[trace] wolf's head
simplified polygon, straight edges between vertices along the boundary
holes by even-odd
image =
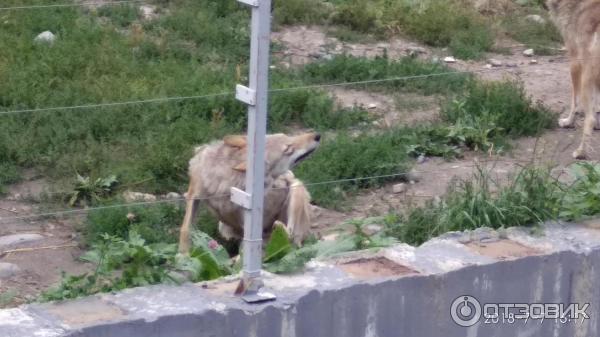
[[[317,149],[320,143],[321,136],[317,133],[306,133],[295,136],[290,136],[283,134],[279,134],[267,135],[265,151],[265,172],[267,176],[277,177],[283,174],[305,159]],[[247,141],[246,136],[227,136],[224,140],[224,144],[245,150],[247,146]],[[238,171],[246,172],[246,162],[244,161],[233,168]]]

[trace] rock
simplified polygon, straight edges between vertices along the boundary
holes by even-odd
[[[365,235],[370,236],[372,236],[382,231],[383,230],[383,226],[375,224],[371,224],[364,227],[363,227],[362,231]]]
[[[407,174],[407,179],[411,184],[414,183],[419,182],[422,178],[422,174],[414,169],[410,169],[412,170]]]
[[[176,200],[184,198],[179,193],[173,192],[169,192],[169,193],[165,195],[165,199],[172,200]]]
[[[406,192],[407,188],[406,184],[404,183],[401,183],[393,185],[392,190],[393,193],[397,194]]]
[[[148,202],[155,201],[157,200],[156,196],[155,196],[151,194],[147,194],[138,192],[127,191],[123,193],[123,198],[124,198],[126,202]]]
[[[490,64],[486,64],[485,68],[487,69],[491,69],[494,67]]]
[[[324,57],[324,54],[320,52],[310,52],[308,56],[316,59],[320,59]]]
[[[489,59],[488,61],[491,66],[492,64],[492,67],[501,67],[503,66],[503,62],[499,60],[495,59]]]
[[[427,161],[427,157],[424,157],[426,156],[422,154],[416,159],[418,160],[416,160],[418,164],[422,164],[426,162]]]
[[[368,105],[368,109],[375,109],[377,108],[377,104],[373,103],[372,103]]]
[[[531,57],[535,55],[534,49],[528,49],[524,51],[523,50],[523,55],[528,56],[526,57]]]
[[[269,66],[270,69],[274,69],[278,68],[274,65]]]
[[[515,63],[510,62],[512,63],[508,63],[507,62],[506,67],[513,68],[518,67],[518,65],[519,64]]]
[[[151,5],[143,5],[139,8],[143,19],[150,20],[157,18],[158,16],[156,13],[156,7]]]
[[[415,56],[428,53],[426,52],[428,51],[424,48],[423,47],[411,46],[412,47],[408,47],[405,49],[408,55],[411,56]]]
[[[454,57],[450,56],[449,57],[445,57],[444,60],[444,62],[449,63],[456,63],[456,59]]]
[[[35,242],[44,239],[43,235],[32,233],[27,233],[25,234],[18,234],[3,236],[0,237],[0,249],[4,249],[9,247],[13,247],[22,244]]]
[[[334,56],[330,54],[326,54],[321,57],[325,60],[330,61],[334,58]]]
[[[10,263],[6,263],[0,262],[0,280],[9,278],[14,275],[18,273],[20,269],[17,265]]]
[[[34,39],[35,42],[40,43],[52,43],[56,40],[56,36],[51,32],[49,31],[45,31],[41,33]]]
[[[527,15],[525,18],[526,20],[540,24],[545,24],[546,22],[546,18],[545,20],[542,16],[534,14],[530,14],[532,15]]]
[[[531,59],[529,63],[533,65],[534,64],[538,64],[538,61],[535,59]]]

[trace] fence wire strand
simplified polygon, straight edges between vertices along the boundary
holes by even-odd
[[[162,204],[177,203],[192,200],[205,201],[226,198],[230,198],[230,193],[206,197],[189,199],[184,197],[150,201],[134,202],[111,205],[93,207],[78,209],[71,209],[19,216],[4,217],[0,217],[0,223],[11,221],[23,220],[56,216],[65,216],[83,214],[101,210],[153,205]],[[411,170],[392,174],[368,176],[333,180],[309,183],[303,183],[298,186],[292,186],[276,188],[272,188],[269,190],[281,190],[304,187],[308,187],[339,184],[363,181],[403,177],[413,174],[418,174],[439,173],[448,172],[448,169],[438,169],[436,170]],[[529,163],[532,161],[487,160],[485,161],[476,161],[475,163],[467,165],[461,165],[457,168],[475,168],[482,165],[504,163],[512,165],[519,165]]]
[[[143,3],[147,0],[117,0],[115,1],[89,1],[68,3],[52,4],[33,5],[19,6],[12,6],[0,7],[0,11],[17,10],[39,9],[58,8],[74,7],[87,6],[94,6],[117,5],[124,4]]]

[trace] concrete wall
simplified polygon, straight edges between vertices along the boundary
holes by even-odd
[[[511,229],[500,233],[486,229],[468,233],[452,233],[431,241],[417,248],[401,245],[375,253],[354,254],[335,260],[312,263],[304,274],[289,276],[267,275],[265,281],[270,291],[277,295],[277,301],[261,304],[247,304],[231,295],[236,284],[234,277],[211,283],[177,286],[160,286],[132,289],[116,294],[106,294],[57,304],[36,304],[0,311],[0,337],[63,337],[165,337],[234,336],[381,337],[476,336],[497,337],[544,336],[599,337],[600,301],[600,234],[593,222],[585,225],[547,225],[541,234],[532,237],[526,229]],[[590,318],[582,321],[562,323],[554,320],[519,320],[486,324],[484,317],[472,327],[461,327],[452,320],[450,312],[453,300],[462,295],[471,295],[482,303],[591,303],[586,311]]]

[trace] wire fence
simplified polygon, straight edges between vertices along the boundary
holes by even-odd
[[[110,6],[128,4],[136,4],[148,2],[145,0],[123,0],[121,1],[93,1],[73,2],[69,3],[49,4],[36,5],[16,6],[10,6],[0,7],[0,11],[19,10],[47,9],[52,8],[82,7],[89,6],[103,6],[107,5]]]
[[[538,67],[544,63],[539,62],[535,64],[519,65],[515,67],[499,67],[464,70],[458,70],[436,73],[375,79],[332,83],[313,84],[291,87],[270,89],[269,93],[282,93],[300,90],[323,89],[334,87],[344,87],[426,79],[432,79],[447,76],[465,75],[469,74],[474,75],[495,72],[505,72],[528,67]],[[170,102],[207,99],[221,97],[232,97],[236,94],[233,90],[218,93],[184,96],[162,97],[116,102],[92,103],[80,105],[36,108],[0,111],[1,116],[47,112],[84,110],[144,104],[153,104]],[[0,217],[0,223],[12,221],[26,220],[49,217],[77,215],[101,210],[181,202],[189,200],[185,198],[170,199],[127,203],[77,209],[69,209],[45,212],[20,216]],[[408,172],[400,172],[392,174],[360,177],[308,183],[301,185],[307,187],[351,183],[363,181],[396,178],[406,176],[411,173],[426,174],[447,172],[446,168],[437,170],[412,170]],[[71,7],[84,6],[95,6],[129,4],[137,4],[147,2],[140,0],[126,0],[122,1],[88,1],[56,4],[0,7],[0,11]],[[555,60],[546,64],[561,64],[594,59],[596,58],[583,58],[575,60]],[[211,199],[230,198],[230,193],[204,198],[194,198],[193,200],[205,201]],[[462,165],[463,169],[469,167],[474,168],[489,162],[502,162],[501,160],[491,161]],[[518,166],[520,161],[506,162]]]

